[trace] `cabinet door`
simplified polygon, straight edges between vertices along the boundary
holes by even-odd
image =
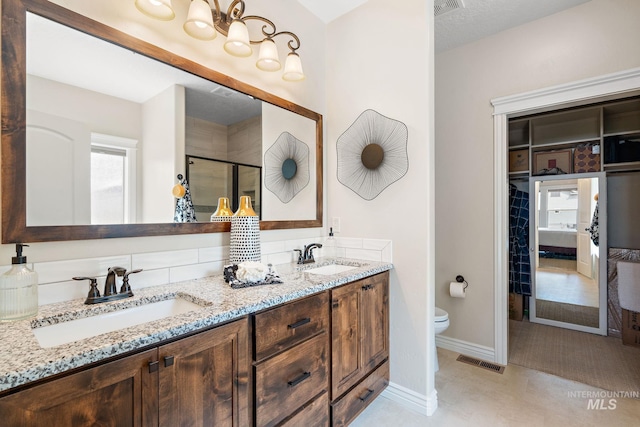
[[[332,290],[331,314],[332,318],[332,391],[331,400],[336,399],[361,378],[360,333],[360,322],[359,318],[361,286],[360,282],[355,282]]]
[[[160,426],[173,427],[186,425],[191,426],[228,426],[243,427],[249,425],[249,410],[248,401],[249,349],[247,320],[243,319],[172,343],[159,348],[160,376]]]
[[[157,350],[154,349],[83,371],[27,389],[0,399],[0,413],[2,417],[0,424],[13,427],[40,426],[91,426],[95,425],[119,427],[137,426],[146,427],[157,425],[158,405],[157,383],[158,379],[153,362],[157,361]]]
[[[389,341],[388,288],[388,272],[361,280],[361,305],[360,309],[361,331],[360,335],[361,343],[361,347],[362,365],[367,372],[371,371],[379,364],[387,358],[389,353],[388,345]]]
[[[359,381],[388,357],[389,336],[388,295],[388,271],[332,290],[332,391],[331,400],[336,399]]]

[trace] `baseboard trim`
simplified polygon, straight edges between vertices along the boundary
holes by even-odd
[[[497,363],[495,358],[496,356],[495,349],[488,347],[440,335],[436,335],[435,340],[436,346],[468,356],[474,357],[485,361]]]
[[[380,395],[422,415],[431,416],[437,408],[437,391],[434,389],[429,397],[420,394],[397,384],[390,382],[388,386],[383,391]]]

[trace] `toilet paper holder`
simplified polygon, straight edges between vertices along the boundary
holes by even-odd
[[[456,276],[456,281],[459,283],[464,283],[465,285],[463,289],[465,292],[469,284],[468,283],[461,274]]]

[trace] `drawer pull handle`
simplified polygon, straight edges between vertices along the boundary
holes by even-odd
[[[309,318],[304,318],[292,324],[289,324],[288,327],[290,329],[294,329],[311,322],[311,319]]]
[[[153,373],[157,371],[158,371],[159,363],[158,361],[151,361],[153,362],[149,362],[149,373]]]
[[[293,387],[301,383],[307,379],[310,378],[311,374],[310,372],[304,372],[301,376],[291,381],[288,381],[288,385],[289,387]]]
[[[167,356],[165,357],[164,358],[164,366],[167,367],[172,366],[174,363],[174,356]]]
[[[363,286],[362,285],[362,290],[369,290],[373,288],[373,285],[372,284],[368,284]]]
[[[374,393],[374,390],[372,389],[367,389],[367,392],[362,396],[358,398],[360,401],[364,402],[368,400]]]

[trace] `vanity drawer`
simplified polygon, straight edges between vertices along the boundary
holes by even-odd
[[[336,402],[332,404],[332,426],[346,426],[376,398],[388,384],[389,380],[389,361],[387,360],[361,382],[358,384],[349,392]]]
[[[262,360],[305,340],[324,330],[328,330],[329,320],[329,301],[328,290],[319,294],[296,301],[254,315],[255,346],[254,361]]]
[[[308,404],[299,412],[281,424],[279,427],[297,427],[301,426],[308,427],[329,427],[329,420],[328,393],[324,392],[321,396],[317,397],[314,401]]]
[[[328,390],[328,366],[329,352],[328,333],[323,333],[311,339],[255,366],[255,414],[257,426],[272,426],[281,421],[323,391]]]

